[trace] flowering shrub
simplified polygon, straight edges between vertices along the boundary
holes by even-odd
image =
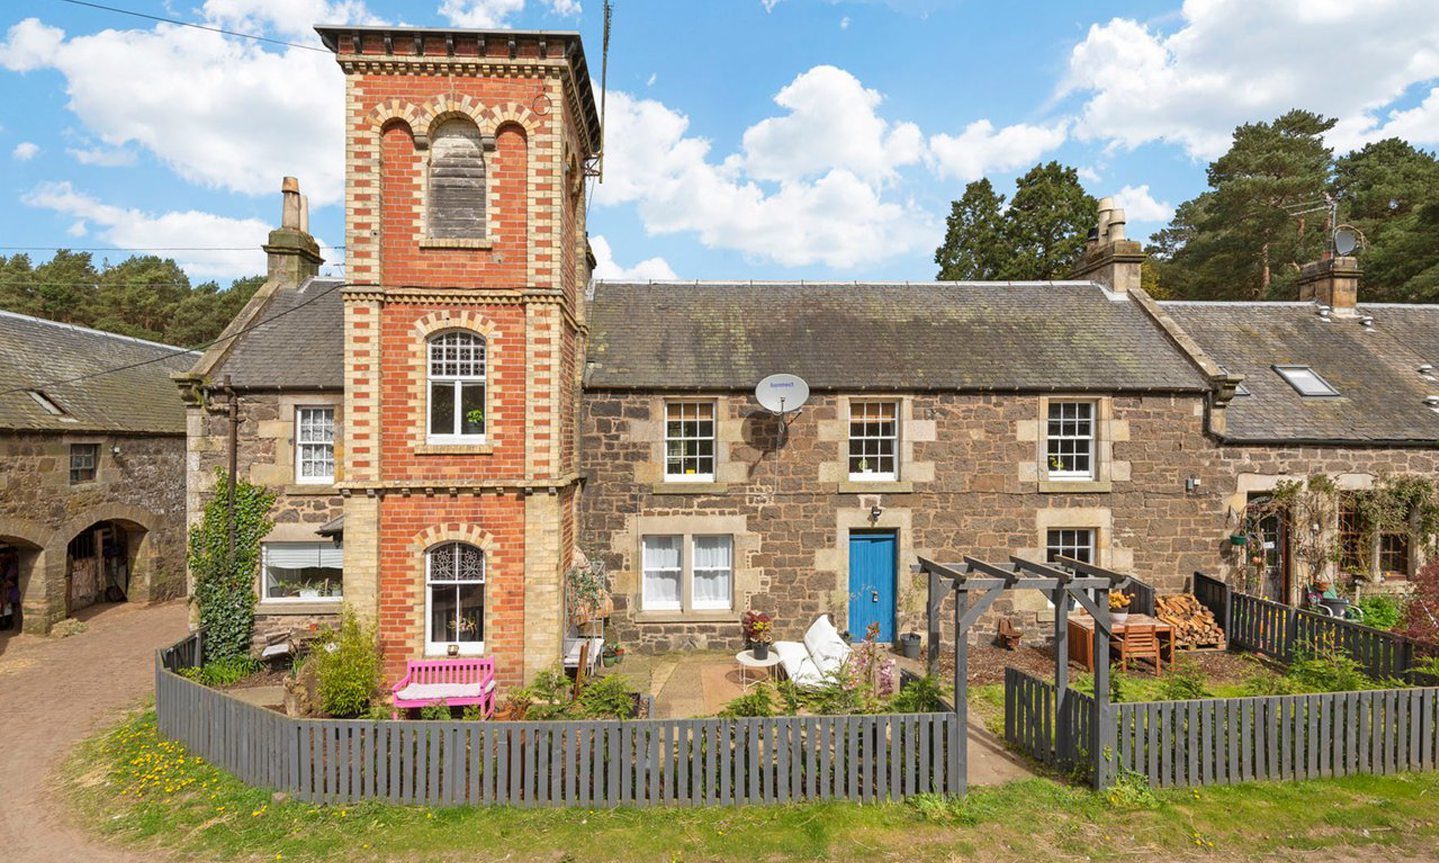
[[[746,639],[753,644],[769,644],[774,642],[773,625],[772,620],[768,614],[751,610],[746,612],[742,621],[742,626]]]

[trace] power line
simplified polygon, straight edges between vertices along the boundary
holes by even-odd
[[[260,246],[234,247],[205,247],[201,246],[183,247],[92,247],[70,246],[0,246],[0,250],[25,251],[115,251],[134,252],[157,251],[248,251],[263,252]],[[346,246],[326,246],[323,250],[344,250]]]
[[[24,386],[0,391],[0,396],[24,392],[34,389],[42,390],[76,383],[131,369],[161,362],[179,356],[200,351],[223,341],[231,340],[260,328],[280,318],[306,307],[323,297],[347,285],[347,282],[341,282],[315,294],[297,305],[227,335],[223,335],[211,341],[189,348],[181,348],[147,360],[122,365],[66,379],[58,380],[36,386]]]
[[[59,0],[74,5],[164,23],[191,28],[223,35],[249,39],[272,44],[329,54],[331,52],[326,48],[290,42],[284,40],[188,22],[181,20],[148,14],[80,0]]]

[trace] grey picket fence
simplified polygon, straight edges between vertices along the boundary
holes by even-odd
[[[1234,591],[1227,584],[1195,572],[1194,591],[1198,600],[1213,612],[1224,627],[1230,649],[1257,652],[1284,662],[1294,661],[1298,651],[1337,650],[1352,658],[1373,678],[1421,682],[1410,671],[1416,659],[1439,654],[1439,646],[1375,629],[1358,623],[1298,609],[1258,597]]]
[[[1439,727],[1439,689],[1422,688],[1282,696],[1116,704],[1110,708],[1118,720],[1115,754],[1119,768],[1146,776],[1155,787],[1187,787],[1261,780],[1298,780],[1434,768]]]
[[[1065,770],[1088,765],[1092,742],[1094,699],[1070,688],[1066,706],[1061,710],[1056,701],[1056,689],[1053,684],[1008,666],[1005,670],[1005,739],[1008,745],[1041,763]]]
[[[963,778],[957,715],[949,713],[723,719],[546,722],[300,720],[245,703],[172,673],[163,650],[156,663],[156,708],[160,732],[250,784],[286,792],[301,800],[335,803],[380,800],[399,804],[611,807],[618,806],[753,804],[832,799],[865,802],[900,799],[920,793],[956,793]]]

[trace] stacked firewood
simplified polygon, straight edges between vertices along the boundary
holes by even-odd
[[[1173,627],[1176,646],[1183,649],[1204,648],[1223,648],[1225,639],[1225,634],[1211,612],[1199,603],[1193,594],[1177,594],[1166,596],[1156,596],[1156,617]]]

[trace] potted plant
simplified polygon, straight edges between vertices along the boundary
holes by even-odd
[[[751,610],[746,613],[742,622],[745,638],[751,646],[755,660],[767,660],[769,647],[774,642],[773,623],[768,614]]]
[[[320,583],[313,581],[305,581],[300,584],[298,592],[300,598],[305,599],[315,599],[320,597],[321,593]]]
[[[1111,614],[1111,624],[1117,625],[1125,623],[1129,615],[1128,610],[1132,602],[1132,596],[1122,591],[1112,591],[1109,595],[1109,607]]]
[[[602,651],[601,658],[602,665],[607,668],[612,667],[619,663],[622,659],[625,653],[625,649],[620,645],[611,643],[607,643]]]

